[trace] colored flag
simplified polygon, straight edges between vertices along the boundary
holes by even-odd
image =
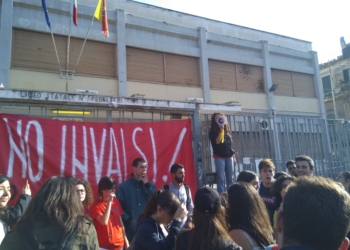
[[[72,16],[74,25],[77,26],[78,22],[78,15],[77,4],[77,0],[73,0],[72,5],[73,5],[72,8]]]
[[[46,1],[44,0],[42,0],[42,5],[44,12],[46,21],[49,28],[51,29],[51,26],[48,14],[48,10],[46,6]]]
[[[96,8],[94,15],[95,18],[99,20],[102,24],[102,34],[103,34],[107,37],[109,37],[108,26],[107,14],[106,5],[106,0],[99,0],[99,1]]]

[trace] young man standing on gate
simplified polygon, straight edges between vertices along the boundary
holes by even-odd
[[[156,190],[155,186],[148,180],[147,175],[147,164],[145,160],[141,158],[136,158],[132,164],[133,168],[133,172],[130,178],[122,183],[120,185],[117,192],[117,197],[122,207],[124,214],[122,215],[122,219],[124,224],[127,237],[130,243],[136,232],[136,221],[138,217],[143,211],[146,204],[148,200]]]
[[[182,223],[182,227],[183,227],[187,219],[188,218],[192,217],[194,205],[193,204],[191,193],[190,189],[188,185],[184,184],[185,172],[184,166],[182,164],[176,163],[171,166],[170,172],[172,177],[172,181],[167,185],[166,185],[162,188],[165,190],[169,190],[175,194],[179,199],[181,203],[181,204],[185,204],[188,211],[188,215],[184,219]]]
[[[271,159],[265,159],[261,160],[258,167],[259,167],[259,173],[261,177],[262,181],[260,185],[259,192],[259,194],[261,197],[266,206],[269,216],[271,224],[272,227],[273,225],[273,218],[275,211],[279,208],[281,201],[276,199],[278,198],[277,197],[271,193],[270,189],[275,181],[273,177],[275,172],[275,167]]]

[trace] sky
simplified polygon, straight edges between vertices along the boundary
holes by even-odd
[[[334,0],[330,1],[324,0],[319,1],[315,0],[296,0],[292,1],[278,0],[214,0],[216,1],[200,0],[134,0],[136,1],[186,13],[225,22],[291,37],[312,42],[312,49],[318,53],[319,63],[323,63],[336,58],[341,55],[340,37],[344,37],[346,43],[350,43],[350,0]]]

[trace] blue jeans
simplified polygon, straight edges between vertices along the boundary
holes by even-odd
[[[233,181],[232,180],[233,170],[232,172],[233,162],[233,158],[232,157],[228,158],[214,158],[214,162],[216,167],[217,181],[217,191],[220,193],[224,192],[226,190],[225,187],[225,175],[226,177],[226,182],[227,190],[230,185],[231,185]]]

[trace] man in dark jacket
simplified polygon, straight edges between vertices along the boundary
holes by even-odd
[[[148,180],[147,175],[147,165],[145,160],[141,158],[136,158],[133,162],[133,173],[129,179],[122,183],[120,185],[117,191],[117,197],[122,207],[124,213],[122,219],[124,224],[127,237],[130,243],[135,234],[136,226],[136,221],[138,217],[142,212],[148,200],[156,190],[155,186]]]
[[[346,191],[338,184],[331,180],[326,178],[325,177],[299,177],[296,181],[295,185],[290,186],[285,196],[282,208],[279,210],[277,218],[277,236],[278,244],[281,250],[346,250],[349,246],[349,241],[346,237],[350,221],[350,198]]]

